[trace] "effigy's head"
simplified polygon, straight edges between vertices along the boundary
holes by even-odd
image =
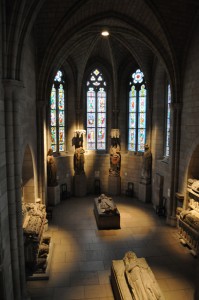
[[[125,257],[129,259],[133,259],[136,258],[136,254],[132,251],[129,251],[125,253]]]

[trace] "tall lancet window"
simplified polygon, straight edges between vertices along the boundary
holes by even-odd
[[[95,69],[91,74],[87,82],[87,150],[106,150],[106,113],[107,101],[106,86],[106,82],[102,74],[99,69]]]
[[[166,127],[166,134],[165,151],[165,155],[167,158],[170,154],[170,113],[171,97],[171,93],[170,84],[168,84],[167,89],[167,110]]]
[[[137,68],[136,72],[131,75],[131,79],[129,83],[129,107],[128,130],[128,151],[137,151],[144,152],[144,145],[146,141],[146,94],[147,96],[146,86],[144,78],[144,74]]]
[[[64,84],[65,84],[62,71],[59,70],[56,75],[54,79],[53,85],[51,90],[50,103],[50,127],[51,147],[53,151],[54,152],[61,152],[65,150],[65,97]]]

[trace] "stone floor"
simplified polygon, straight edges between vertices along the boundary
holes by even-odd
[[[110,300],[114,300],[112,289],[110,283],[110,267],[113,259],[122,259],[126,251],[132,250],[136,253],[138,257],[145,257],[155,276],[162,290],[166,300],[194,300],[199,299],[194,292],[198,282],[199,267],[198,262],[199,258],[194,258],[190,253],[188,248],[181,245],[179,239],[176,228],[169,227],[165,223],[165,219],[156,215],[151,205],[142,203],[134,199],[126,197],[114,197],[114,200],[120,213],[121,221],[121,229],[111,230],[98,230],[93,212],[94,198],[90,196],[81,198],[71,198],[63,201],[53,209],[53,217],[49,224],[49,229],[47,233],[52,237],[54,244],[54,248],[50,270],[50,279],[47,281],[27,281],[28,291],[32,300],[48,300],[93,299]]]

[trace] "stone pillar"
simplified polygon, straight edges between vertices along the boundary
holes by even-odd
[[[22,209],[22,203],[21,186],[22,170],[21,161],[22,157],[21,153],[22,143],[21,136],[22,138],[21,130],[22,126],[22,122],[20,113],[25,113],[20,111],[24,100],[24,87],[22,82],[16,82],[16,88],[14,89],[13,100],[13,108],[14,112],[13,117],[14,149],[14,157],[15,165],[14,163],[15,179],[15,187],[16,209],[16,222],[17,226],[18,248],[19,264],[21,292],[22,298],[25,299],[26,297],[26,284],[25,269],[24,246],[23,232]]]
[[[37,101],[37,138],[38,142],[37,146],[38,152],[37,150],[38,164],[38,197],[42,199],[42,203],[46,205],[47,201],[47,162],[46,157],[48,149],[48,138],[46,135],[46,127],[48,123],[46,119],[46,103],[43,101]]]
[[[13,290],[16,300],[22,300],[21,289],[21,276],[19,258],[18,230],[17,217],[17,211],[18,209],[16,204],[17,200],[16,201],[15,178],[15,153],[14,128],[15,122],[13,121],[15,112],[14,113],[13,96],[17,82],[9,80],[4,81],[5,101],[5,122],[6,146],[7,180],[7,186],[8,206],[8,210],[10,230],[10,240],[11,258],[11,262],[13,281]]]
[[[170,200],[170,204],[169,211],[167,217],[167,223],[172,226],[176,226],[176,208],[177,206],[176,193],[178,190],[179,167],[179,159],[180,139],[181,117],[182,103],[172,103],[171,108],[172,123],[171,126],[172,131],[171,132],[171,154],[172,152],[171,159],[171,181]]]

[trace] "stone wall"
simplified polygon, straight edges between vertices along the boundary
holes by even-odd
[[[199,93],[199,58],[198,54],[199,48],[199,29],[198,25],[195,29],[194,35],[191,41],[186,62],[184,65],[183,95],[182,120],[181,133],[180,156],[179,184],[179,191],[185,195],[186,195],[186,187],[188,176],[192,176],[199,178],[199,170],[196,175],[196,167],[199,163],[199,155],[197,150],[199,143],[199,99],[198,97]],[[194,155],[194,161],[193,158],[193,153]]]

